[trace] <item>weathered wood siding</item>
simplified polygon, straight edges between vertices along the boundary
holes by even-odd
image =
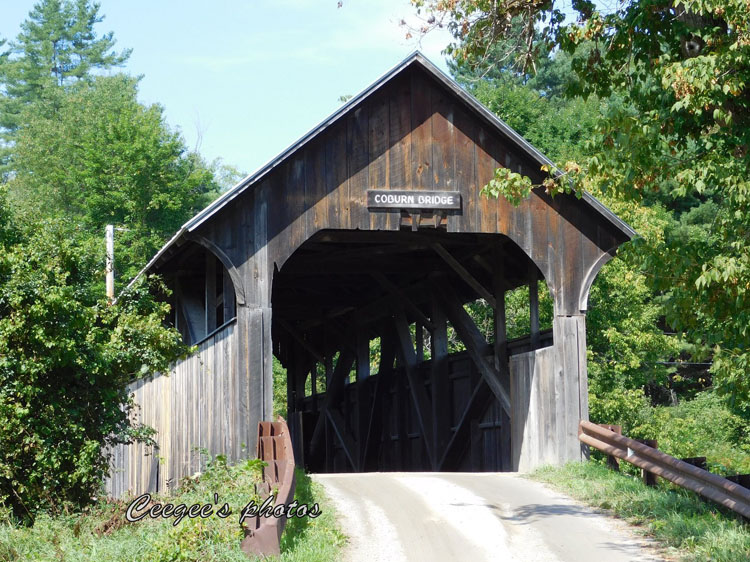
[[[559,464],[563,459],[572,460],[582,457],[582,449],[577,437],[577,424],[580,419],[588,419],[588,391],[585,361],[585,316],[555,318],[555,342],[553,346],[512,356],[510,360],[511,400],[511,420],[512,466],[514,471],[526,472],[544,464]]]
[[[195,354],[177,364],[168,376],[159,374],[133,382],[129,388],[139,409],[135,417],[136,421],[155,428],[157,447],[147,447],[141,444],[121,445],[114,448],[111,461],[112,473],[105,483],[107,494],[116,498],[129,492],[136,495],[146,492],[166,492],[175,488],[182,478],[204,470],[207,458],[199,452],[204,449],[212,456],[222,454],[232,461],[248,456],[247,447],[255,434],[257,427],[250,427],[248,414],[249,386],[241,371],[236,368],[237,355],[236,328],[233,322],[200,344]]]
[[[581,289],[625,238],[584,201],[568,194],[551,198],[538,188],[516,208],[502,198],[492,200],[480,194],[480,190],[492,177],[496,167],[506,167],[540,182],[544,176],[538,165],[480,118],[418,66],[406,70],[280,162],[207,221],[195,227],[195,231],[222,249],[241,273],[250,304],[264,306],[270,303],[273,267],[281,268],[294,251],[314,234],[322,229],[399,230],[400,214],[399,210],[367,210],[367,189],[452,190],[461,192],[464,208],[447,216],[447,232],[498,233],[507,235],[536,263],[554,294],[557,314],[581,314]]]

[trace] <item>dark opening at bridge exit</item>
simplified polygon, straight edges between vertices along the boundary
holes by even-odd
[[[514,469],[511,442],[511,385],[509,356],[552,345],[552,330],[539,330],[539,270],[511,240],[501,235],[450,234],[429,226],[418,231],[378,232],[322,231],[307,242],[275,273],[272,302],[274,351],[287,371],[288,416],[298,461],[313,472],[384,471],[390,470],[497,471]],[[512,328],[525,334],[508,342],[506,292],[525,287],[527,300],[518,310],[518,297],[511,300]],[[545,299],[549,309],[546,318],[551,321],[551,298]],[[473,305],[473,315],[463,305]]]

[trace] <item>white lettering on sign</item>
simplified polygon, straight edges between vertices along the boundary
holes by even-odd
[[[461,206],[461,197],[459,192],[387,190],[368,190],[367,195],[367,203],[369,208],[376,209],[434,209],[459,210]]]
[[[413,195],[385,194],[375,194],[374,199],[375,203],[392,204],[402,204],[411,205],[415,204],[415,199]]]

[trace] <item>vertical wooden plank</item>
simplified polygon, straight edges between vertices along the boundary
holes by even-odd
[[[221,414],[223,399],[218,391],[221,387],[221,381],[224,376],[225,370],[225,351],[231,327],[232,326],[226,326],[215,340],[213,363],[214,367],[212,376],[206,381],[206,385],[208,396],[207,400],[210,431],[210,445],[215,454],[222,454],[227,455],[227,451],[224,449],[221,422]]]
[[[431,122],[432,136],[432,172],[435,189],[450,191],[454,190],[455,163],[454,112],[452,103],[445,91],[439,88],[433,88],[431,100],[432,106]]]
[[[206,350],[208,355],[207,359],[208,371],[207,376],[203,377],[201,381],[201,391],[203,395],[203,424],[202,439],[206,448],[211,456],[215,457],[223,452],[216,445],[216,427],[214,423],[214,393],[213,395],[214,382],[220,373],[219,370],[218,358],[221,349],[220,332],[212,337],[209,345]]]
[[[221,374],[221,378],[217,387],[217,391],[220,397],[220,403],[219,408],[220,413],[221,435],[223,452],[233,461],[237,460],[237,451],[233,450],[232,443],[231,428],[232,416],[227,405],[228,399],[233,377],[238,376],[240,371],[235,366],[237,346],[235,342],[236,327],[233,324],[231,344],[224,349],[224,368]]]
[[[326,144],[326,183],[328,191],[327,199],[328,205],[328,227],[333,228],[349,229],[351,224],[348,173],[347,134],[346,122],[332,126]]]
[[[524,384],[526,379],[523,367],[522,358],[518,355],[510,358],[510,372],[511,376],[510,380],[511,402],[511,433],[512,467],[512,471],[518,471],[521,464],[521,455],[522,451],[524,426],[526,417],[527,395],[524,388]]]
[[[370,223],[369,214],[366,207],[366,191],[369,185],[368,167],[369,157],[369,108],[363,104],[347,116],[347,152],[349,187],[348,197],[350,206],[351,222],[351,228],[369,229]]]
[[[173,391],[172,386],[173,377],[171,376],[162,376],[162,388],[160,392],[160,405],[164,422],[164,435],[163,440],[160,444],[160,453],[162,465],[160,471],[160,493],[168,493],[168,483],[171,467],[172,460],[170,456],[171,452],[171,445],[173,428],[172,423],[173,415],[170,406],[170,397]]]
[[[389,104],[389,141],[390,145],[388,162],[389,168],[389,188],[396,189],[411,189],[411,181],[411,82],[408,76],[396,80],[392,86]],[[387,226],[389,230],[398,230],[400,221],[400,213],[396,211],[388,211]]]
[[[538,270],[533,262],[529,259],[529,270],[528,275],[529,281],[528,285],[529,289],[530,321],[530,341],[532,350],[539,348],[540,336],[539,311],[539,295]]]
[[[306,220],[305,216],[306,200],[306,179],[304,154],[298,151],[292,156],[287,168],[283,186],[284,194],[284,207],[287,213],[287,234],[284,244],[294,250],[306,240]]]
[[[449,214],[447,224],[449,232],[472,232],[477,230],[477,223],[479,200],[479,188],[477,184],[477,163],[476,154],[477,150],[475,141],[477,134],[477,127],[476,120],[460,107],[456,107],[454,111],[455,181],[455,189],[461,192],[463,200],[461,214]]]
[[[176,453],[181,429],[179,422],[178,414],[175,397],[177,394],[179,386],[178,376],[179,362],[172,368],[170,375],[170,392],[165,401],[168,405],[168,410],[170,418],[171,435],[166,455],[168,459],[166,479],[166,486],[169,492],[172,492],[176,486],[177,465],[179,460]]]
[[[147,424],[156,429],[157,433],[155,439],[158,445],[163,429],[161,425],[157,407],[158,401],[158,395],[157,391],[159,374],[151,376],[147,384],[148,388],[148,400],[147,407],[148,419]],[[145,491],[154,493],[157,492],[158,482],[158,446],[153,446],[148,448],[149,456],[146,466],[148,466],[148,477]]]
[[[485,128],[480,128],[478,132],[476,152],[477,157],[477,188],[478,192],[493,179],[495,169],[501,164],[493,158],[493,153],[497,151],[497,142],[493,135],[489,133]],[[497,231],[497,209],[498,203],[497,199],[487,197],[478,193],[478,226],[480,231],[491,233]]]
[[[531,250],[530,254],[540,270],[544,279],[551,269],[550,265],[555,258],[555,252],[557,245],[557,241],[550,238],[549,223],[550,214],[547,205],[536,192],[533,191],[528,203],[530,208],[531,230]]]
[[[186,404],[187,415],[189,419],[188,445],[189,449],[190,468],[189,469],[191,474],[200,471],[200,462],[199,443],[196,438],[199,433],[198,425],[199,423],[198,398],[196,390],[196,382],[199,377],[199,373],[201,368],[200,361],[189,361],[189,375],[187,379],[188,388]]]
[[[555,435],[555,394],[554,387],[555,365],[556,356],[554,348],[546,348],[537,351],[537,355],[542,355],[544,359],[544,363],[543,368],[540,372],[545,382],[545,393],[540,402],[546,413],[542,430],[544,435]],[[557,463],[557,444],[547,439],[546,456],[547,462],[552,463]]]
[[[389,166],[388,159],[389,153],[388,149],[389,139],[389,97],[382,95],[371,101],[369,106],[368,137],[369,159],[369,175],[368,188],[373,189],[385,189],[389,184]],[[370,222],[369,227],[373,230],[386,230],[388,216],[387,211],[368,211]]]
[[[565,317],[566,331],[565,329],[565,338],[566,376],[565,375],[566,392],[565,415],[563,419],[565,440],[565,450],[563,460],[580,460],[580,447],[577,437],[578,423],[580,419],[580,373],[581,369],[579,361],[579,316]]]
[[[215,361],[216,345],[216,334],[205,344],[205,360],[203,372],[198,382],[200,397],[200,432],[199,439],[202,447],[206,449],[211,456],[215,457],[217,453],[213,446],[212,434],[213,428],[211,421],[210,399],[211,399],[210,391],[212,378],[216,377]],[[204,464],[202,470],[206,469]]]
[[[410,172],[412,189],[433,189],[435,184],[432,170],[433,166],[431,140],[431,95],[433,88],[432,84],[420,71],[413,71],[411,75],[411,92],[412,96],[411,109],[411,160]]]
[[[181,447],[178,453],[178,457],[180,465],[179,470],[180,477],[189,473],[190,467],[189,447],[190,435],[189,430],[190,430],[188,417],[187,406],[189,398],[189,370],[191,365],[191,361],[186,361],[181,365],[180,382],[180,393],[177,398],[179,406],[181,434]]]
[[[565,435],[564,421],[566,402],[566,369],[565,336],[566,324],[564,316],[555,318],[557,324],[554,329],[555,339],[555,351],[556,351],[554,371],[555,375],[554,383],[554,397],[555,395],[554,410],[549,414],[554,416],[554,431],[556,447],[556,455],[559,459],[564,451]]]
[[[216,282],[216,275],[217,259],[211,252],[205,251],[205,280],[204,284],[205,292],[204,298],[205,312],[205,323],[204,330],[207,335],[217,328],[216,309],[216,297],[217,293]]]
[[[326,151],[322,139],[314,142],[305,152],[305,165],[306,207],[313,209],[307,212],[307,237],[328,225],[328,204],[326,200],[327,189],[326,182]]]
[[[589,421],[588,387],[587,368],[586,341],[586,316],[582,315],[576,318],[579,369],[578,373],[579,379],[579,420]]]

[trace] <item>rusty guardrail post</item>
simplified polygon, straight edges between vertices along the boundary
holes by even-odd
[[[619,472],[619,465],[618,460],[615,456],[611,455],[607,455],[607,466],[613,470]],[[622,426],[618,425],[606,424],[598,424],[600,427],[608,429],[619,435],[622,435]]]
[[[279,417],[277,422],[259,422],[257,446],[257,458],[267,463],[263,470],[263,482],[261,487],[267,498],[276,490],[274,506],[289,505],[294,498],[295,484],[295,461],[289,429],[283,418]],[[280,517],[259,514],[245,519],[242,523],[246,535],[241,544],[241,549],[250,556],[267,555],[280,555],[280,539],[286,523],[286,514]]]

